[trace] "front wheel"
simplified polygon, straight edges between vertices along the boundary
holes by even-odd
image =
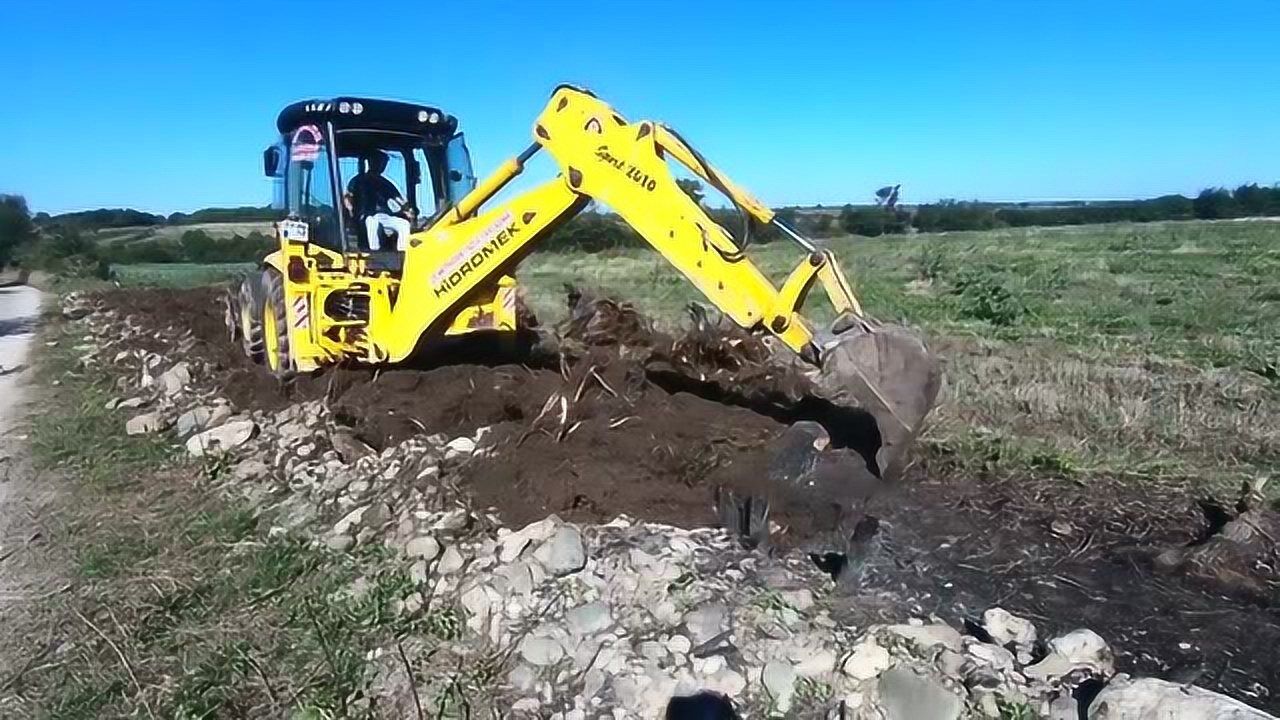
[[[262,272],[261,280],[261,295],[262,299],[261,312],[264,361],[268,369],[278,378],[285,379],[293,375],[296,370],[294,359],[290,350],[289,326],[284,288],[284,281],[277,270],[269,269]]]

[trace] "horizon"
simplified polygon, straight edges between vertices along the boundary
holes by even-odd
[[[22,5],[11,11],[15,28],[59,27],[59,53],[49,56],[39,32],[22,32],[0,50],[0,61],[18,69],[11,110],[0,118],[0,192],[23,194],[34,214],[121,207],[166,215],[205,208],[268,205],[272,188],[260,171],[260,151],[273,141],[275,114],[293,100],[350,93],[435,103],[460,118],[480,177],[527,145],[530,126],[553,86],[565,80],[591,88],[628,118],[653,118],[677,128],[725,172],[772,207],[869,204],[876,187],[902,183],[904,205],[950,199],[997,203],[1131,200],[1280,181],[1280,152],[1271,121],[1280,111],[1280,55],[1273,46],[1280,5],[1254,0],[1213,7],[1181,0],[1154,8],[1098,2],[985,2],[963,7],[921,0],[891,5],[800,3],[777,16],[775,4],[707,2],[663,14],[665,6],[584,8],[562,3],[515,9],[492,3],[400,11],[396,23],[408,27],[480,27],[484,33],[428,33],[428,42],[382,43],[374,32],[370,47],[300,63],[295,78],[281,50],[298,41],[304,61],[314,35],[289,34],[302,17],[330,17],[326,2],[261,7],[240,1],[202,8],[75,2],[74,12]],[[655,13],[685,22],[667,28],[650,22]]]

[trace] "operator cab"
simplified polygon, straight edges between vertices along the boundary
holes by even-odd
[[[475,180],[463,135],[457,131],[457,119],[436,108],[423,105],[366,98],[300,101],[285,108],[277,118],[278,141],[264,152],[264,171],[283,185],[276,201],[291,220],[305,224],[306,241],[339,254],[367,254],[369,267],[399,273],[410,234],[425,229],[473,188]]]

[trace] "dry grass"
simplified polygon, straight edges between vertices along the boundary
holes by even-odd
[[[104,384],[75,369],[71,335],[41,358],[46,382],[56,377],[61,383],[30,431],[35,463],[66,478],[43,523],[68,582],[66,591],[33,601],[22,613],[6,612],[6,632],[0,648],[7,656],[35,658],[0,680],[0,716],[67,719],[117,717],[166,718],[312,718],[372,716],[379,709],[364,693],[372,667],[367,653],[411,636],[420,647],[457,634],[461,621],[456,609],[441,607],[415,617],[396,613],[396,602],[416,590],[400,563],[378,548],[341,556],[302,539],[269,532],[270,510],[229,501],[216,490],[219,465],[199,466],[172,456],[162,441],[124,436],[120,418],[102,409],[109,392]]]

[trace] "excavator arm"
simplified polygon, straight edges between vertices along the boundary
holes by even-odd
[[[594,200],[611,208],[734,322],[747,329],[764,328],[809,362],[819,365],[822,349],[815,341],[815,330],[799,311],[815,281],[821,283],[837,313],[858,322],[864,314],[832,253],[814,246],[708,162],[673,130],[652,121],[628,122],[611,107],[585,90],[563,85],[555,91],[533,127],[533,143],[518,156],[507,161],[428,229],[411,237],[398,297],[393,306],[386,298],[390,332],[377,334],[385,339],[383,360],[398,361],[411,354],[421,336],[444,323],[475,292],[509,271],[556,227]],[[678,186],[667,161],[669,157],[721,192],[758,224],[771,224],[805,250],[805,259],[776,288],[730,235]],[[553,157],[560,171],[553,179],[487,210],[484,205],[521,173],[529,159],[544,149]]]

